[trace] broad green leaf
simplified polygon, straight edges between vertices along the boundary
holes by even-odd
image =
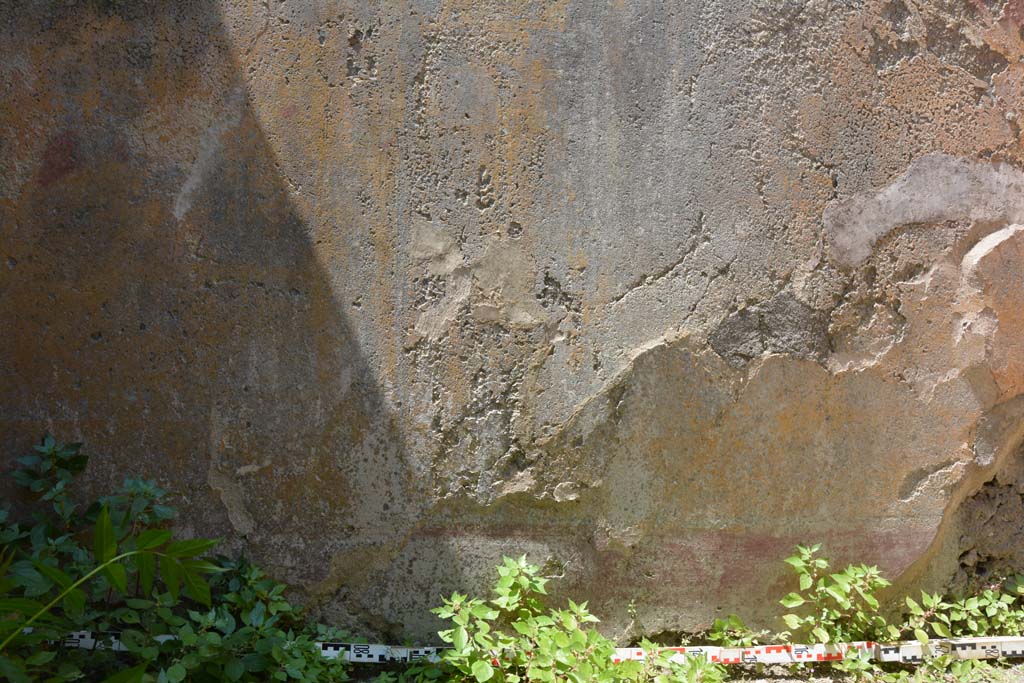
[[[838,573],[834,574],[830,574],[831,578],[845,590],[849,590],[851,581],[849,577],[844,574]]]
[[[184,582],[191,597],[207,607],[211,607],[211,599],[210,588],[208,584],[202,576],[185,567],[183,574]]]
[[[937,635],[944,638],[951,638],[951,633],[949,629],[946,625],[938,621],[930,622],[930,626]]]
[[[461,651],[465,650],[468,640],[468,634],[465,628],[460,626],[453,631],[452,638],[453,638],[452,643],[457,651]]]
[[[472,665],[472,672],[475,679],[480,683],[484,683],[492,678],[494,671],[491,665],[487,661],[479,660]]]
[[[169,543],[165,549],[166,554],[176,558],[189,558],[197,556],[214,547],[219,543],[219,540],[213,539],[189,539]]]
[[[0,614],[7,614],[16,612],[26,616],[30,616],[43,608],[43,603],[35,600],[24,598],[0,598]]]
[[[520,621],[512,622],[513,628],[522,635],[531,636],[536,633],[536,629],[531,623]]]
[[[794,630],[800,628],[802,624],[802,620],[797,615],[793,614],[787,614],[782,617],[784,621],[788,627]]]
[[[135,558],[138,571],[141,590],[143,595],[149,597],[151,594],[154,580],[156,565],[156,556],[150,552],[142,552]]]
[[[229,681],[236,681],[241,678],[245,671],[244,665],[241,659],[236,658],[229,661],[224,668],[224,673]]]
[[[177,600],[179,595],[182,574],[183,572],[180,562],[171,557],[163,556],[160,559],[160,568],[161,576],[169,591],[173,599]]]
[[[55,567],[48,565],[37,559],[32,559],[34,566],[43,574],[52,581],[57,584],[62,588],[66,588],[72,584],[73,580],[66,573]]]
[[[198,640],[198,637],[191,625],[186,624],[185,626],[178,631],[178,637],[186,647],[193,647]]]
[[[813,580],[810,574],[801,574],[799,580],[800,590],[808,590],[812,586]]]
[[[80,615],[84,610],[87,601],[87,597],[84,591],[80,588],[75,588],[67,593],[64,598],[65,608],[69,613]]]
[[[141,683],[146,671],[146,665],[143,664],[129,669],[120,671],[105,679],[102,683]]]
[[[176,663],[170,667],[166,671],[167,680],[171,683],[179,683],[184,680],[187,674],[186,668],[179,663]]]
[[[94,531],[94,553],[96,560],[100,563],[108,561],[116,555],[116,540],[109,512],[105,505],[101,510],[97,519]]]
[[[845,609],[849,604],[849,599],[837,589],[833,587],[827,587],[823,590]]]
[[[805,561],[798,556],[792,556],[785,559],[784,561],[794,567],[795,569],[800,570],[804,569],[805,565]]]
[[[35,568],[30,561],[19,561],[11,565],[8,576],[15,584],[24,588],[24,595],[29,598],[40,596],[49,592],[53,586],[53,582],[46,577]]]
[[[45,664],[52,660],[57,654],[55,651],[40,650],[26,659],[26,663],[31,666],[37,666]]]
[[[915,638],[922,644],[927,644],[929,641],[929,637],[925,631],[919,628],[914,629]]]
[[[121,564],[116,562],[108,565],[104,568],[104,573],[110,581],[112,585],[119,593],[124,594],[127,589],[127,577],[125,567]]]
[[[905,599],[906,604],[910,610],[912,615],[919,616],[923,614],[923,610],[918,603],[908,596]]]
[[[779,602],[788,609],[792,609],[805,603],[805,599],[796,593],[790,593]]]
[[[248,624],[256,627],[260,627],[264,624],[266,616],[266,608],[264,602],[258,602],[248,613],[246,617]]]
[[[160,520],[168,520],[174,518],[176,514],[175,510],[169,506],[157,504],[153,506],[153,512]]]
[[[474,617],[481,619],[488,620],[496,619],[500,612],[490,608],[483,604],[481,604],[473,607],[471,611]]]
[[[32,683],[26,672],[20,664],[6,657],[0,655],[0,673],[11,683]]]
[[[135,540],[135,547],[139,550],[150,550],[158,547],[168,542],[171,538],[171,532],[163,529],[148,529],[140,533]]]
[[[824,643],[828,643],[830,639],[829,635],[823,628],[819,627],[815,627],[812,629],[812,633],[818,640],[818,642]]]

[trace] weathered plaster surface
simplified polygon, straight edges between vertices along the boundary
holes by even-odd
[[[131,474],[155,477],[182,497],[184,531],[222,536],[306,591],[328,618],[372,634],[423,636],[436,626],[425,610],[445,591],[483,586],[500,554],[525,552],[546,564],[565,592],[590,598],[611,632],[623,633],[633,599],[646,631],[698,628],[723,611],[768,612],[783,583],[779,561],[794,543],[822,541],[837,559],[873,562],[906,581],[947,579],[963,567],[975,490],[1012,480],[1022,433],[1024,220],[1019,118],[1024,84],[1022,13],[1016,4],[942,0],[635,2],[226,2],[126,3],[92,0],[72,6],[35,4],[0,13],[0,251],[0,430],[4,454],[15,455],[45,429],[86,441],[95,455],[87,482],[98,490]]]

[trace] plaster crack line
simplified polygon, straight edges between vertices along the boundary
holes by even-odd
[[[678,268],[694,253],[701,242],[698,237],[703,228],[702,213],[701,220],[697,223],[700,227],[692,242],[680,257],[667,266],[652,274],[646,275],[630,284],[625,291],[611,300],[609,305],[618,303],[629,295],[637,290],[651,285],[669,276]]]

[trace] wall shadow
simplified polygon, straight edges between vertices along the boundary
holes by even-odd
[[[11,55],[2,68],[12,96],[2,105],[3,153],[13,162],[3,171],[0,240],[0,323],[5,331],[0,360],[0,447],[6,459],[22,453],[47,428],[63,439],[82,439],[93,457],[84,485],[94,495],[130,476],[153,478],[175,489],[185,533],[226,536],[225,548],[250,554],[283,579],[304,587],[332,622],[396,638],[411,624],[382,618],[377,599],[364,588],[378,583],[418,519],[413,491],[418,485],[409,466],[397,416],[390,410],[345,312],[351,304],[336,297],[256,118],[219,15],[211,3],[125,3],[96,0],[68,9],[40,4],[5,14],[0,24]],[[443,543],[425,561],[455,568]]]

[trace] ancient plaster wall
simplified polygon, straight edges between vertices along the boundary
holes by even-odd
[[[782,585],[780,560],[794,543],[822,541],[836,559],[874,562],[906,582],[947,580],[965,566],[972,506],[1013,475],[1021,436],[1023,179],[1020,134],[1024,10],[1015,3],[940,0],[636,2],[126,2],[92,0],[72,6],[39,3],[1,11],[0,323],[0,447],[7,458],[46,430],[86,441],[94,457],[87,482],[98,489],[131,474],[157,478],[182,496],[185,532],[221,535],[303,589],[328,618],[371,634],[424,636],[435,626],[425,609],[444,591],[483,586],[500,554],[524,552],[545,563],[564,591],[588,598],[614,634],[630,628],[626,605],[634,600],[645,631],[698,628],[723,611],[766,612]]]

